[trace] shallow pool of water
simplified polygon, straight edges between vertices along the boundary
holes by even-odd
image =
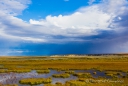
[[[19,84],[19,81],[24,78],[47,78],[52,77],[52,84],[55,84],[57,82],[65,83],[67,81],[72,80],[76,80],[77,78],[77,77],[72,75],[71,73],[69,78],[55,78],[51,76],[54,74],[58,74],[65,73],[65,71],[62,71],[50,70],[50,73],[46,74],[39,74],[35,71],[37,70],[32,70],[31,72],[27,73],[0,73],[0,83],[5,84],[18,84],[20,86],[31,86],[29,85],[23,85]],[[94,79],[95,78],[102,77],[111,78],[111,77],[106,75],[105,72],[106,71],[101,71],[95,70],[89,69],[91,70],[71,70],[76,72],[74,73],[90,73]],[[34,85],[37,86],[43,86],[43,84],[39,85]],[[125,73],[121,73],[124,75],[125,75]],[[93,73],[96,72],[96,74]],[[121,77],[120,75],[119,77]]]

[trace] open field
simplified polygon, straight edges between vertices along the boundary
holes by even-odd
[[[75,56],[71,55],[73,56],[63,56],[39,57],[11,57],[3,56],[5,57],[0,57],[0,86],[27,86],[23,84],[26,84],[32,85],[41,86],[95,86],[93,85],[100,86],[124,86],[128,85],[128,55],[114,55],[94,56]],[[28,78],[28,83],[27,81]]]

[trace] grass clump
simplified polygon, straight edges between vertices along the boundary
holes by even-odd
[[[65,73],[72,74],[76,73],[73,71],[65,71]]]
[[[55,86],[57,85],[50,84],[46,84],[43,86]]]
[[[106,71],[105,74],[110,74],[117,75],[121,75],[121,73],[120,72],[112,71]]]
[[[111,71],[107,71],[104,73],[108,76],[111,76],[113,78],[118,78],[118,75],[121,75],[122,77],[122,73],[121,72]]]
[[[65,73],[63,74],[53,74],[52,77],[57,78],[69,78],[70,76],[70,74]]]
[[[7,70],[2,69],[1,68],[0,73],[7,73]]]
[[[16,70],[18,69],[14,70],[16,69],[12,70],[7,70],[7,72],[11,72],[20,73],[26,73],[32,71],[29,69],[22,69]]]
[[[40,74],[44,73],[45,74],[50,73],[50,70],[37,70],[37,73],[42,73]]]
[[[94,75],[98,73],[94,72],[93,72]]]
[[[69,80],[71,81],[67,81],[65,85],[66,86],[66,85],[73,86],[87,86],[87,83],[85,82],[83,82],[75,80]]]
[[[52,82],[52,79],[50,78],[26,78],[19,81],[20,84],[35,85],[42,84],[47,84]]]
[[[43,86],[68,86],[70,85],[66,85],[54,84],[46,84]]]
[[[56,68],[57,71],[68,71],[70,69],[64,68]]]
[[[4,86],[19,86],[17,84],[6,84],[6,85],[4,85]],[[2,86],[3,86],[3,85]]]
[[[54,84],[61,86],[63,84],[61,82],[57,82]]]
[[[79,77],[77,78],[92,78],[92,75],[89,73],[76,73],[72,75]]]

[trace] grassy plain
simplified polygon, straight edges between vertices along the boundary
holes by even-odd
[[[17,71],[23,70],[27,72],[27,71],[32,70],[36,70],[53,69],[63,70],[74,69],[90,69],[105,70],[109,70],[126,71],[127,73],[128,69],[128,66],[127,68],[128,62],[128,56],[87,56],[83,57],[73,57],[75,58],[71,57],[24,57],[20,58],[16,57],[0,57],[0,68],[3,69],[8,69],[10,71],[19,72]],[[5,70],[1,70],[0,72],[3,71]]]
[[[77,76],[78,76],[78,80],[74,80],[68,81],[64,84],[59,83],[59,82],[56,84],[46,84],[43,86],[124,86],[128,85],[128,56],[126,55],[106,55],[104,56],[65,56],[43,57],[9,57],[3,56],[5,57],[0,57],[0,73],[6,73],[15,72],[17,73],[30,72],[31,70],[35,70],[39,73],[49,73],[52,68],[52,70],[65,71],[65,74],[66,72],[69,78],[69,74],[73,74]],[[113,77],[111,80],[104,82],[102,82],[106,80],[106,78],[98,78],[96,79],[92,78],[90,74],[84,73],[82,76],[82,73],[77,74],[72,70],[89,70],[87,69],[92,69],[102,71],[106,71],[106,75],[114,76]],[[124,76],[119,73],[122,72],[126,73],[126,76]],[[118,75],[121,75],[122,77],[123,78],[114,77]],[[101,83],[99,83],[95,80],[101,80]],[[53,75],[55,78],[55,76],[60,77],[60,75]],[[87,83],[87,80],[91,80],[90,79],[92,80]],[[122,80],[124,82],[119,82]],[[115,80],[115,83],[112,83],[112,81],[114,82]],[[36,82],[36,79],[32,79],[35,80]],[[35,81],[34,85],[36,83]],[[25,79],[21,80],[22,81]],[[31,80],[30,78],[29,81]],[[26,83],[28,83],[27,81]]]

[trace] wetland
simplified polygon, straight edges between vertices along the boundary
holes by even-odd
[[[106,55],[104,56],[56,56],[53,57],[47,56],[24,57],[8,57],[6,56],[0,57],[0,86],[100,86],[127,86],[128,84],[128,56],[126,55]]]

